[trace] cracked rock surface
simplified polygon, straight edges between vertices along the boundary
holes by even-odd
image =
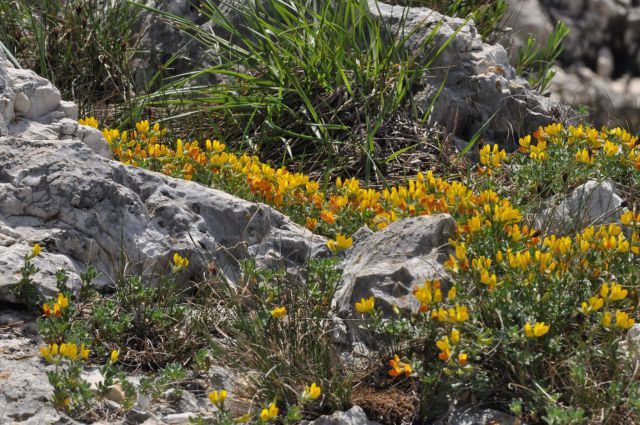
[[[0,300],[15,302],[9,288],[19,280],[18,270],[23,258],[33,244],[40,243],[44,249],[35,264],[43,271],[35,278],[44,293],[55,288],[55,273],[60,267],[71,271],[71,282],[77,281],[77,276],[90,262],[105,276],[113,276],[126,262],[142,272],[160,272],[172,253],[178,251],[190,259],[190,267],[182,274],[184,279],[200,274],[212,260],[232,282],[237,278],[239,271],[237,259],[255,257],[259,265],[296,267],[301,265],[310,257],[326,253],[325,239],[294,224],[286,217],[267,206],[248,202],[211,188],[110,161],[109,149],[99,131],[75,123],[76,110],[60,101],[55,88],[30,71],[17,70],[5,62],[0,62],[0,76],[7,76],[0,97],[8,100],[5,105],[15,105],[16,93],[26,93],[32,106],[40,101],[44,91],[59,100],[30,109],[43,115],[31,120],[32,115],[4,109],[0,141]],[[26,90],[25,87],[47,87],[47,90]],[[27,77],[35,81],[30,85]]]

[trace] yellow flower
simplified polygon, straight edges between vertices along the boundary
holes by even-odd
[[[321,394],[321,388],[314,383],[313,382],[310,386],[306,386],[304,392],[303,390],[302,398],[303,400],[314,399],[318,398]]]
[[[456,345],[459,343],[460,339],[460,333],[457,329],[453,329],[451,332],[450,338],[452,343],[455,345]]]
[[[576,161],[580,163],[590,164],[593,163],[594,159],[590,154],[587,148],[585,148],[577,151],[575,157]]]
[[[452,352],[452,348],[450,344],[449,343],[449,338],[446,336],[436,342],[436,347],[442,351],[439,354],[439,359],[444,361],[448,360],[451,356]]]
[[[227,392],[226,390],[222,390],[218,391],[217,390],[210,392],[208,395],[210,402],[219,408],[223,408],[224,402],[227,396]]]
[[[111,363],[116,363],[118,360],[119,354],[119,350],[112,350],[111,354],[110,355],[110,359]]]
[[[173,257],[173,262],[177,270],[183,269],[188,267],[189,263],[188,259],[184,258],[180,254],[176,252]]]
[[[344,250],[352,246],[353,240],[351,237],[347,238],[341,234],[336,235],[336,240],[328,240],[327,245],[332,252],[336,253],[340,251]]]
[[[602,319],[602,323],[605,328],[611,328],[612,316],[610,312],[605,312],[603,315]]]
[[[63,309],[68,307],[69,303],[69,301],[67,297],[65,297],[63,293],[59,293],[58,296],[57,300],[57,304]]]
[[[183,156],[183,142],[181,139],[177,139],[176,144],[176,148],[175,157],[178,158],[182,158]]]
[[[616,318],[615,327],[624,329],[628,329],[632,327],[634,325],[635,321],[629,317],[627,313],[619,310],[616,310]]]
[[[84,342],[82,345],[81,343],[80,354],[79,353],[81,359],[87,360],[90,353],[90,351],[89,349],[85,347]]]
[[[271,316],[275,318],[278,318],[283,317],[287,314],[287,310],[286,307],[275,307],[271,312]]]
[[[266,422],[278,416],[279,410],[274,402],[270,403],[268,407],[263,409],[262,410],[259,417],[262,422]]]
[[[628,293],[629,292],[625,289],[621,289],[623,288],[619,285],[620,284],[612,283],[609,298],[609,300],[614,301],[622,300],[626,298]]]
[[[545,324],[544,322],[537,322],[532,326],[530,322],[527,322],[524,327],[525,334],[527,338],[538,338],[544,336],[549,330],[550,326]]]
[[[82,125],[90,126],[91,127],[96,128],[98,127],[98,123],[95,117],[86,117],[78,120],[78,123]]]
[[[35,257],[39,255],[41,251],[41,247],[40,245],[36,243],[32,248],[32,249],[31,253],[33,257]]]
[[[328,224],[331,225],[335,223],[335,217],[333,213],[327,210],[323,210],[320,215],[320,218]]]
[[[70,359],[71,360],[77,360],[78,356],[78,352],[77,345],[74,343],[64,343],[60,345],[60,354]]]
[[[597,311],[604,306],[604,299],[598,296],[594,296],[594,297],[589,298],[589,302],[582,302],[581,310],[585,315],[591,313],[589,312]]]
[[[370,313],[374,311],[375,302],[375,298],[372,296],[367,299],[362,298],[360,301],[355,303],[355,307],[358,312],[363,314]]]
[[[468,360],[468,354],[464,353],[460,353],[458,356],[458,361],[461,366],[465,366]]]
[[[52,364],[57,362],[57,357],[59,353],[59,348],[58,344],[54,344],[43,347],[40,348],[40,352],[43,357],[47,362],[48,363]]]
[[[305,227],[310,230],[312,231],[316,229],[318,223],[318,219],[316,218],[307,217],[306,220]]]
[[[144,121],[137,122],[135,125],[137,131],[143,134],[149,133],[148,132],[150,127],[149,125],[149,121],[147,120],[142,120]]]
[[[451,287],[449,291],[448,290],[447,298],[451,301],[455,300],[456,296],[456,289],[455,287]]]

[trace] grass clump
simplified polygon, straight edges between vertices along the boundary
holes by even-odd
[[[228,142],[238,142],[266,157],[282,161],[293,158],[323,169],[330,163],[332,170],[351,169],[368,180],[374,178],[388,158],[406,145],[394,146],[389,125],[405,120],[420,123],[426,111],[418,111],[412,104],[412,94],[419,80],[439,53],[431,43],[437,32],[436,27],[415,50],[407,51],[404,40],[369,12],[369,3],[364,0],[344,0],[336,2],[282,1],[268,0],[234,6],[232,22],[213,1],[200,1],[199,12],[214,24],[219,31],[208,31],[183,18],[159,12],[213,54],[214,65],[194,72],[172,83],[145,99],[146,104],[184,108],[188,111],[175,118],[193,114],[213,116],[214,120],[206,119],[224,134]],[[217,75],[225,81],[215,85],[193,85],[193,80],[206,75]],[[390,147],[384,149],[385,138]]]
[[[0,5],[0,31],[3,35],[2,41],[23,67],[33,69],[41,76],[48,79],[61,90],[63,98],[75,101],[79,106],[81,113],[90,114],[97,104],[123,102],[131,97],[133,76],[132,58],[136,50],[136,42],[132,28],[138,19],[139,9],[130,3],[95,0],[35,0],[4,1]]]

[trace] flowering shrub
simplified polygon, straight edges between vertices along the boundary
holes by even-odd
[[[633,402],[640,390],[630,371],[632,361],[622,341],[637,319],[638,295],[635,289],[640,242],[640,214],[627,210],[618,223],[586,226],[573,234],[556,235],[532,228],[526,214],[539,208],[536,197],[562,194],[589,179],[611,179],[622,184],[628,197],[634,198],[640,183],[640,148],[635,137],[621,129],[601,130],[580,126],[549,125],[520,140],[520,150],[510,155],[496,146],[481,146],[478,170],[465,184],[435,177],[432,172],[420,173],[406,183],[379,190],[365,188],[355,179],[337,179],[335,185],[323,189],[306,175],[263,164],[257,157],[230,153],[220,141],[171,142],[161,128],[141,121],[132,132],[102,131],[119,161],[217,187],[247,199],[269,203],[311,230],[333,237],[328,246],[334,252],[350,247],[349,235],[364,224],[376,231],[403,217],[448,212],[458,223],[456,236],[450,240],[451,252],[445,264],[451,275],[451,281],[428,281],[414,289],[417,311],[399,311],[387,318],[375,308],[375,298],[362,299],[353,306],[357,313],[370,319],[368,326],[400,343],[392,345],[398,350],[383,359],[389,380],[415,380],[421,383],[421,417],[428,419],[443,413],[437,409],[469,391],[477,398],[490,400],[531,421],[572,422],[603,414],[614,422],[638,416],[640,406]],[[264,310],[278,328],[292,325],[287,303],[281,301]],[[270,420],[268,407],[260,413],[263,420]]]

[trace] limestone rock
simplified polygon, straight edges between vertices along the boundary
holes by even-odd
[[[339,411],[329,415],[322,416],[313,421],[304,421],[300,422],[300,425],[380,425],[379,423],[368,419],[363,409],[358,406],[354,406],[347,411]]]
[[[420,81],[420,85],[425,88],[415,94],[415,103],[425,111],[433,104],[433,110],[428,121],[443,125],[457,137],[468,141],[480,130],[485,141],[497,143],[509,149],[515,148],[519,137],[553,121],[562,110],[561,106],[533,91],[525,80],[516,76],[514,68],[509,64],[507,52],[501,45],[484,44],[472,21],[467,23],[462,19],[444,16],[428,8],[412,7],[407,12],[403,6],[393,6],[369,0],[371,13],[385,22],[390,28],[390,32],[406,39],[406,44],[411,51],[415,51],[427,39],[434,28],[440,26],[433,42],[436,47],[449,43]],[[444,84],[442,91],[438,93],[443,80]]]
[[[327,253],[326,240],[294,224],[286,217],[267,206],[248,202],[219,191],[112,161],[106,142],[98,130],[77,124],[77,108],[72,104],[61,102],[54,87],[33,73],[12,68],[10,63],[0,60],[0,98],[7,99],[0,123],[0,300],[16,301],[9,290],[20,278],[19,272],[24,256],[35,243],[40,243],[44,251],[34,262],[41,271],[35,278],[43,295],[50,295],[55,288],[55,272],[61,268],[71,272],[70,284],[77,283],[77,275],[90,263],[107,276],[113,276],[124,260],[144,274],[158,265],[163,268],[175,251],[190,258],[191,266],[178,277],[184,280],[197,276],[213,261],[229,280],[236,281],[239,271],[237,259],[255,257],[260,266],[282,266],[295,268],[302,265],[310,257]],[[29,98],[29,112],[22,117],[13,110],[17,92]]]
[[[345,260],[343,275],[332,302],[332,311],[342,332],[335,337],[347,346],[367,338],[358,326],[363,323],[359,314],[355,313],[354,304],[362,298],[375,297],[377,308],[381,308],[385,314],[391,314],[394,305],[401,309],[417,311],[419,304],[412,294],[413,289],[428,279],[440,279],[446,282],[448,278],[442,264],[447,258],[448,246],[448,239],[454,235],[456,223],[449,215],[440,214],[404,219],[393,223],[386,228],[370,236],[354,247]]]
[[[557,233],[566,233],[572,230],[579,230],[591,224],[603,224],[617,222],[622,212],[623,199],[616,193],[614,184],[609,181],[599,182],[591,180],[575,189],[556,205],[549,205],[536,219],[537,228]]]

